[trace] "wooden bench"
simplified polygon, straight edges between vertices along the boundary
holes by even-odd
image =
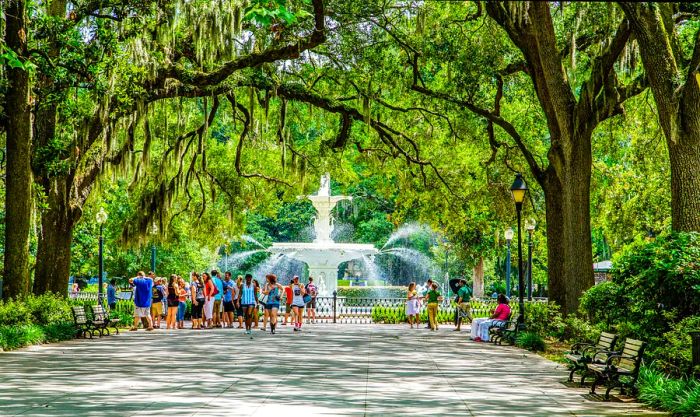
[[[76,329],[76,336],[85,338],[89,335],[92,340],[93,334],[94,328],[91,321],[87,317],[85,310],[83,306],[73,306],[72,309],[73,316]]]
[[[518,330],[517,321],[513,321],[512,318],[513,313],[511,312],[508,316],[507,320],[497,325],[492,325],[489,329],[489,336],[491,341],[495,344],[501,345],[504,339],[508,340],[511,344],[515,344],[515,339]]]
[[[118,318],[110,318],[108,313],[105,310],[103,306],[98,304],[91,307],[93,314],[94,318],[94,322],[97,326],[101,333],[101,335],[103,330],[106,334],[106,335],[110,335],[109,327],[114,328],[116,334],[119,334],[119,330],[117,327],[117,323],[121,320]]]
[[[636,391],[636,384],[646,343],[635,339],[626,339],[622,351],[610,353],[604,363],[595,363],[595,358],[593,363],[589,364],[588,368],[596,377],[591,388],[590,394],[595,394],[595,390],[596,386],[604,384],[607,388],[605,398],[608,401],[610,391],[616,387],[620,387],[620,393],[625,395],[627,390],[634,395]]]
[[[583,374],[580,385],[582,386],[586,376],[589,373],[587,365],[592,363],[594,358],[598,352],[602,351],[609,352],[613,350],[618,338],[616,334],[602,332],[595,344],[587,343],[577,343],[571,346],[570,350],[566,356],[566,358],[569,362],[570,375],[568,381],[571,382],[576,371],[582,371]]]

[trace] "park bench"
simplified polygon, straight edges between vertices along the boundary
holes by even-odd
[[[513,321],[512,318],[513,313],[511,312],[508,316],[507,320],[499,323],[490,327],[489,328],[489,336],[491,341],[495,344],[501,345],[504,339],[513,344],[515,343],[515,339],[517,335],[518,329],[517,321]]]
[[[89,335],[92,340],[94,334],[92,333],[95,329],[93,325],[91,320],[88,319],[85,310],[83,306],[73,306],[72,309],[73,316],[76,329],[76,336],[85,338]]]
[[[596,386],[605,384],[607,388],[605,398],[608,401],[610,391],[616,387],[620,387],[620,394],[626,394],[626,388],[633,396],[636,390],[636,384],[646,343],[638,340],[628,338],[625,341],[622,352],[610,352],[607,357],[605,363],[593,363],[589,364],[588,369],[597,377],[592,385],[590,393],[594,395]]]
[[[610,333],[602,332],[595,344],[589,343],[577,343],[571,346],[570,350],[565,357],[569,362],[570,375],[568,381],[572,383],[575,371],[582,371],[583,375],[580,384],[582,387],[586,374],[589,373],[587,364],[591,364],[598,351],[613,351],[617,339],[617,335]]]
[[[121,320],[118,318],[110,318],[108,313],[105,310],[103,306],[98,304],[91,307],[93,313],[94,321],[93,321],[101,332],[102,334],[102,329],[108,336],[110,335],[109,328],[110,326],[114,329],[116,334],[119,334],[119,330],[116,324]]]

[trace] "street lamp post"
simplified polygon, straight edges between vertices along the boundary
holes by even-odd
[[[536,226],[536,222],[534,218],[531,218],[526,221],[526,229],[528,232],[528,257],[527,280],[527,293],[528,301],[532,301],[532,293],[533,289],[532,276],[532,266],[533,238],[532,240],[534,230]]]
[[[506,297],[510,298],[511,294],[511,251],[510,247],[514,234],[513,229],[509,227],[505,232],[505,236],[507,248],[505,271],[506,291]]]
[[[520,328],[524,328],[525,318],[524,295],[524,280],[523,273],[522,250],[521,227],[521,216],[522,206],[526,196],[528,189],[522,177],[522,174],[518,173],[511,187],[511,191],[515,203],[517,216],[518,238],[518,272],[519,294],[519,305],[520,313],[518,319],[518,325]]]
[[[156,247],[154,239],[152,242],[151,251],[151,270],[154,274],[156,271]],[[153,222],[151,230],[151,234],[155,240],[155,236],[158,232],[158,228],[155,222]]]
[[[107,220],[108,216],[104,208],[100,208],[100,209],[96,216],[96,220],[100,228],[99,232],[98,267],[98,304],[101,305],[103,304],[103,284],[104,266],[103,251],[104,245],[103,230],[104,224]]]

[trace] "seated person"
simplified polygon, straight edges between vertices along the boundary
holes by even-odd
[[[508,300],[503,293],[497,296],[498,305],[493,314],[488,319],[484,318],[473,319],[471,331],[471,338],[476,341],[489,341],[489,330],[492,326],[504,324],[508,320],[511,310],[508,304]]]

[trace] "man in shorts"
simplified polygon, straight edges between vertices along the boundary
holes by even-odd
[[[219,275],[218,270],[212,270],[211,272],[212,280],[217,290],[215,297],[214,295],[213,314],[213,327],[222,327],[221,322],[221,315],[223,295],[223,282]]]
[[[466,279],[460,279],[460,286],[458,290],[456,300],[457,308],[465,314],[471,324],[472,320],[470,302],[472,294],[472,290],[467,284]],[[458,311],[456,315],[456,327],[453,331],[460,331],[461,329],[462,316]]]
[[[165,288],[162,284],[162,278],[155,278],[155,273],[149,272],[149,278],[156,283],[151,289],[152,297],[151,302],[150,311],[152,318],[153,328],[160,328],[161,319],[163,314],[163,301],[165,297]]]
[[[233,313],[235,309],[233,302],[233,296],[232,289],[235,285],[231,278],[231,272],[225,272],[225,276],[224,280],[222,284],[223,292],[222,301],[223,299],[223,327],[233,327]]]
[[[132,278],[128,281],[134,286],[134,323],[130,331],[136,331],[140,320],[146,321],[147,325],[146,330],[151,331],[153,330],[153,323],[150,315],[150,311],[152,296],[153,281],[151,277],[145,277],[144,271],[139,271],[136,278]]]
[[[242,307],[240,303],[240,286],[238,285],[239,281],[242,281],[242,277],[238,275],[238,279],[233,283],[232,290],[232,298],[235,309],[235,313],[236,319],[238,323],[238,328],[243,328],[243,321],[244,315]]]
[[[306,286],[306,292],[312,299],[306,304],[307,318],[307,323],[315,323],[316,314],[316,299],[318,290],[316,286],[313,281],[313,277],[310,276],[308,284]]]

